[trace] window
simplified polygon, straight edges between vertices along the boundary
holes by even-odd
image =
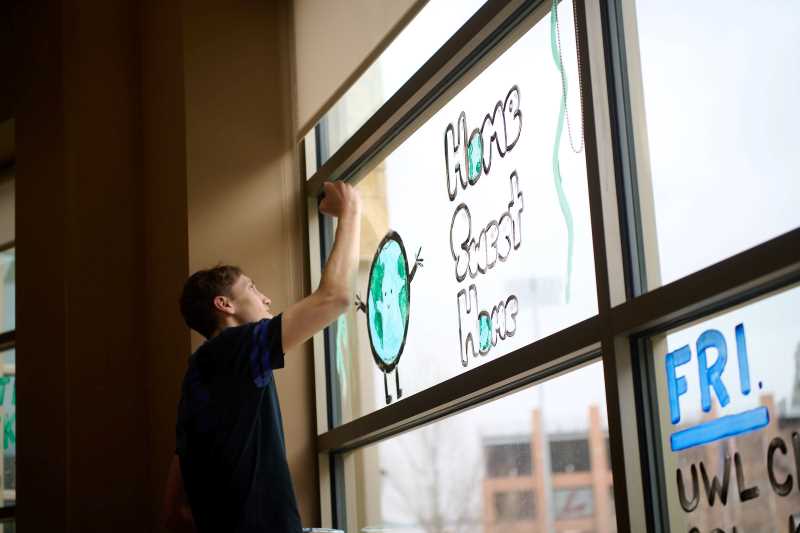
[[[634,131],[641,148],[637,162],[640,181],[645,181],[641,194],[643,239],[657,250],[648,255],[648,285],[651,289],[675,280],[799,226],[800,214],[795,206],[800,202],[800,155],[793,140],[800,113],[795,97],[800,91],[800,72],[796,67],[795,53],[800,46],[800,5],[790,1],[773,1],[763,5],[758,17],[770,24],[753,24],[752,11],[721,0],[694,3],[637,2],[634,15],[641,58],[641,75],[631,68],[632,83],[641,88],[644,109],[638,109],[637,123],[643,126]]]
[[[606,419],[603,387],[588,387],[601,379],[602,363],[595,362],[539,384],[523,388],[503,397],[380,442],[337,455],[341,459],[348,531],[374,531],[395,528],[429,532],[459,531],[468,532],[504,533],[509,522],[525,522],[529,530],[560,520],[579,518],[609,527],[613,519],[613,502],[605,498],[595,506],[592,493],[607,494],[613,482],[609,466],[600,461],[580,473],[559,471],[547,464],[545,450],[549,448],[555,456],[570,455],[572,442],[559,439],[563,434],[582,435],[581,443],[589,443],[602,459]]]
[[[559,121],[562,81],[552,59],[550,27],[546,19],[533,26],[357,184],[364,200],[360,265],[355,306],[336,325],[333,375],[339,395],[339,424],[368,414],[589,317],[597,313],[585,156],[573,152],[566,141],[554,155],[554,140]],[[555,178],[553,172],[554,156],[561,170]],[[525,63],[529,67],[521,71],[514,66]]]
[[[533,491],[528,490],[522,491],[500,492],[494,493],[494,513],[496,522],[514,522],[534,519],[535,513],[534,508],[535,500]]]
[[[792,288],[703,319],[691,325],[649,337],[658,394],[657,410],[661,427],[664,475],[671,529],[688,531],[693,528],[750,531],[766,530],[782,531],[800,504],[800,494],[794,484],[797,479],[795,457],[800,450],[800,336],[795,310],[800,306],[800,288]]]
[[[486,455],[486,468],[488,477],[514,477],[530,475],[532,471],[532,462],[531,449],[529,437],[524,437],[527,442],[503,444],[486,444],[484,448]]]
[[[593,492],[591,487],[569,487],[571,488],[556,489],[554,492],[555,514],[557,520],[571,520],[590,517],[594,514],[594,499]]]
[[[324,165],[306,164],[312,286],[330,250],[335,222],[319,214],[316,201],[325,179],[349,180],[365,199],[360,263],[353,309],[314,340],[323,524],[353,531],[487,532],[530,531],[632,532],[781,531],[797,521],[800,440],[792,390],[800,343],[797,322],[800,244],[796,158],[786,126],[796,123],[794,51],[796,7],[780,1],[763,8],[774,23],[751,28],[754,10],[725,4],[662,7],[634,0],[488,2],[471,14],[464,27],[434,52],[397,93],[385,92],[379,113],[371,106]],[[322,126],[300,151],[319,153]]]
[[[553,471],[566,473],[590,471],[589,441],[585,438],[568,438],[556,440],[551,447],[551,466]]]

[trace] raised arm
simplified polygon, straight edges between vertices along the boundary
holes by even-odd
[[[301,344],[323,329],[349,308],[358,260],[361,218],[361,201],[358,193],[351,185],[341,182],[329,182],[324,184],[325,196],[320,204],[320,211],[324,213],[338,218],[338,224],[331,254],[323,270],[319,287],[309,296],[287,308],[282,317],[282,336],[283,348],[286,352]]]

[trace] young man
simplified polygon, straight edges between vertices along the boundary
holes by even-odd
[[[270,307],[272,301],[256,288],[252,280],[235,267],[223,266],[193,274],[186,282],[181,298],[181,311],[188,325],[209,339],[191,356],[183,383],[176,430],[177,442],[167,481],[164,510],[166,526],[175,531],[258,533],[300,533],[301,525],[286,457],[281,415],[272,370],[284,366],[284,353],[302,344],[333,321],[348,308],[352,300],[352,282],[357,265],[361,210],[360,196],[350,185],[339,182],[325,184],[319,211],[338,218],[338,226],[332,252],[323,271],[319,289],[273,318]]]

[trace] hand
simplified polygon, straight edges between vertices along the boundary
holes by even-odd
[[[323,185],[323,198],[319,206],[320,211],[325,214],[338,218],[350,214],[360,215],[361,209],[361,203],[360,194],[350,184],[340,181],[326,182]]]

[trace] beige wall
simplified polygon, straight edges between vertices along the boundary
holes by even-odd
[[[176,307],[180,286],[191,269],[224,260],[240,264],[257,279],[279,309],[304,294],[302,201],[291,137],[289,14],[276,3],[245,0],[222,3],[124,0],[85,7],[78,0],[20,4],[18,16],[21,99],[16,114],[17,164],[16,193],[17,221],[18,499],[17,518],[22,531],[156,531],[165,473],[173,451],[175,410],[191,342]],[[287,368],[276,374],[284,413],[289,459],[304,523],[319,524],[311,361],[306,348],[287,355]]]
[[[6,178],[0,177],[0,245],[14,240],[15,234],[14,182],[14,178]]]
[[[184,10],[186,94],[186,156],[188,192],[189,270],[207,267],[221,261],[240,265],[273,300],[273,308],[280,310],[303,296],[306,276],[304,272],[304,201],[293,153],[289,73],[291,65],[288,55],[279,53],[289,47],[288,10],[281,9],[275,3],[248,1],[223,3],[197,0]],[[319,525],[319,506],[316,465],[313,382],[313,362],[309,345],[287,354],[286,367],[275,374],[282,407],[289,460],[304,524]],[[237,28],[213,39],[208,39],[222,28]]]
[[[339,95],[343,86],[348,85],[352,78],[363,70],[365,62],[370,63],[374,51],[385,47],[387,37],[398,31],[406,17],[424,4],[426,0],[293,0],[295,43],[294,49],[297,86],[296,122],[301,134],[318,119],[318,112],[330,106],[331,100]]]

